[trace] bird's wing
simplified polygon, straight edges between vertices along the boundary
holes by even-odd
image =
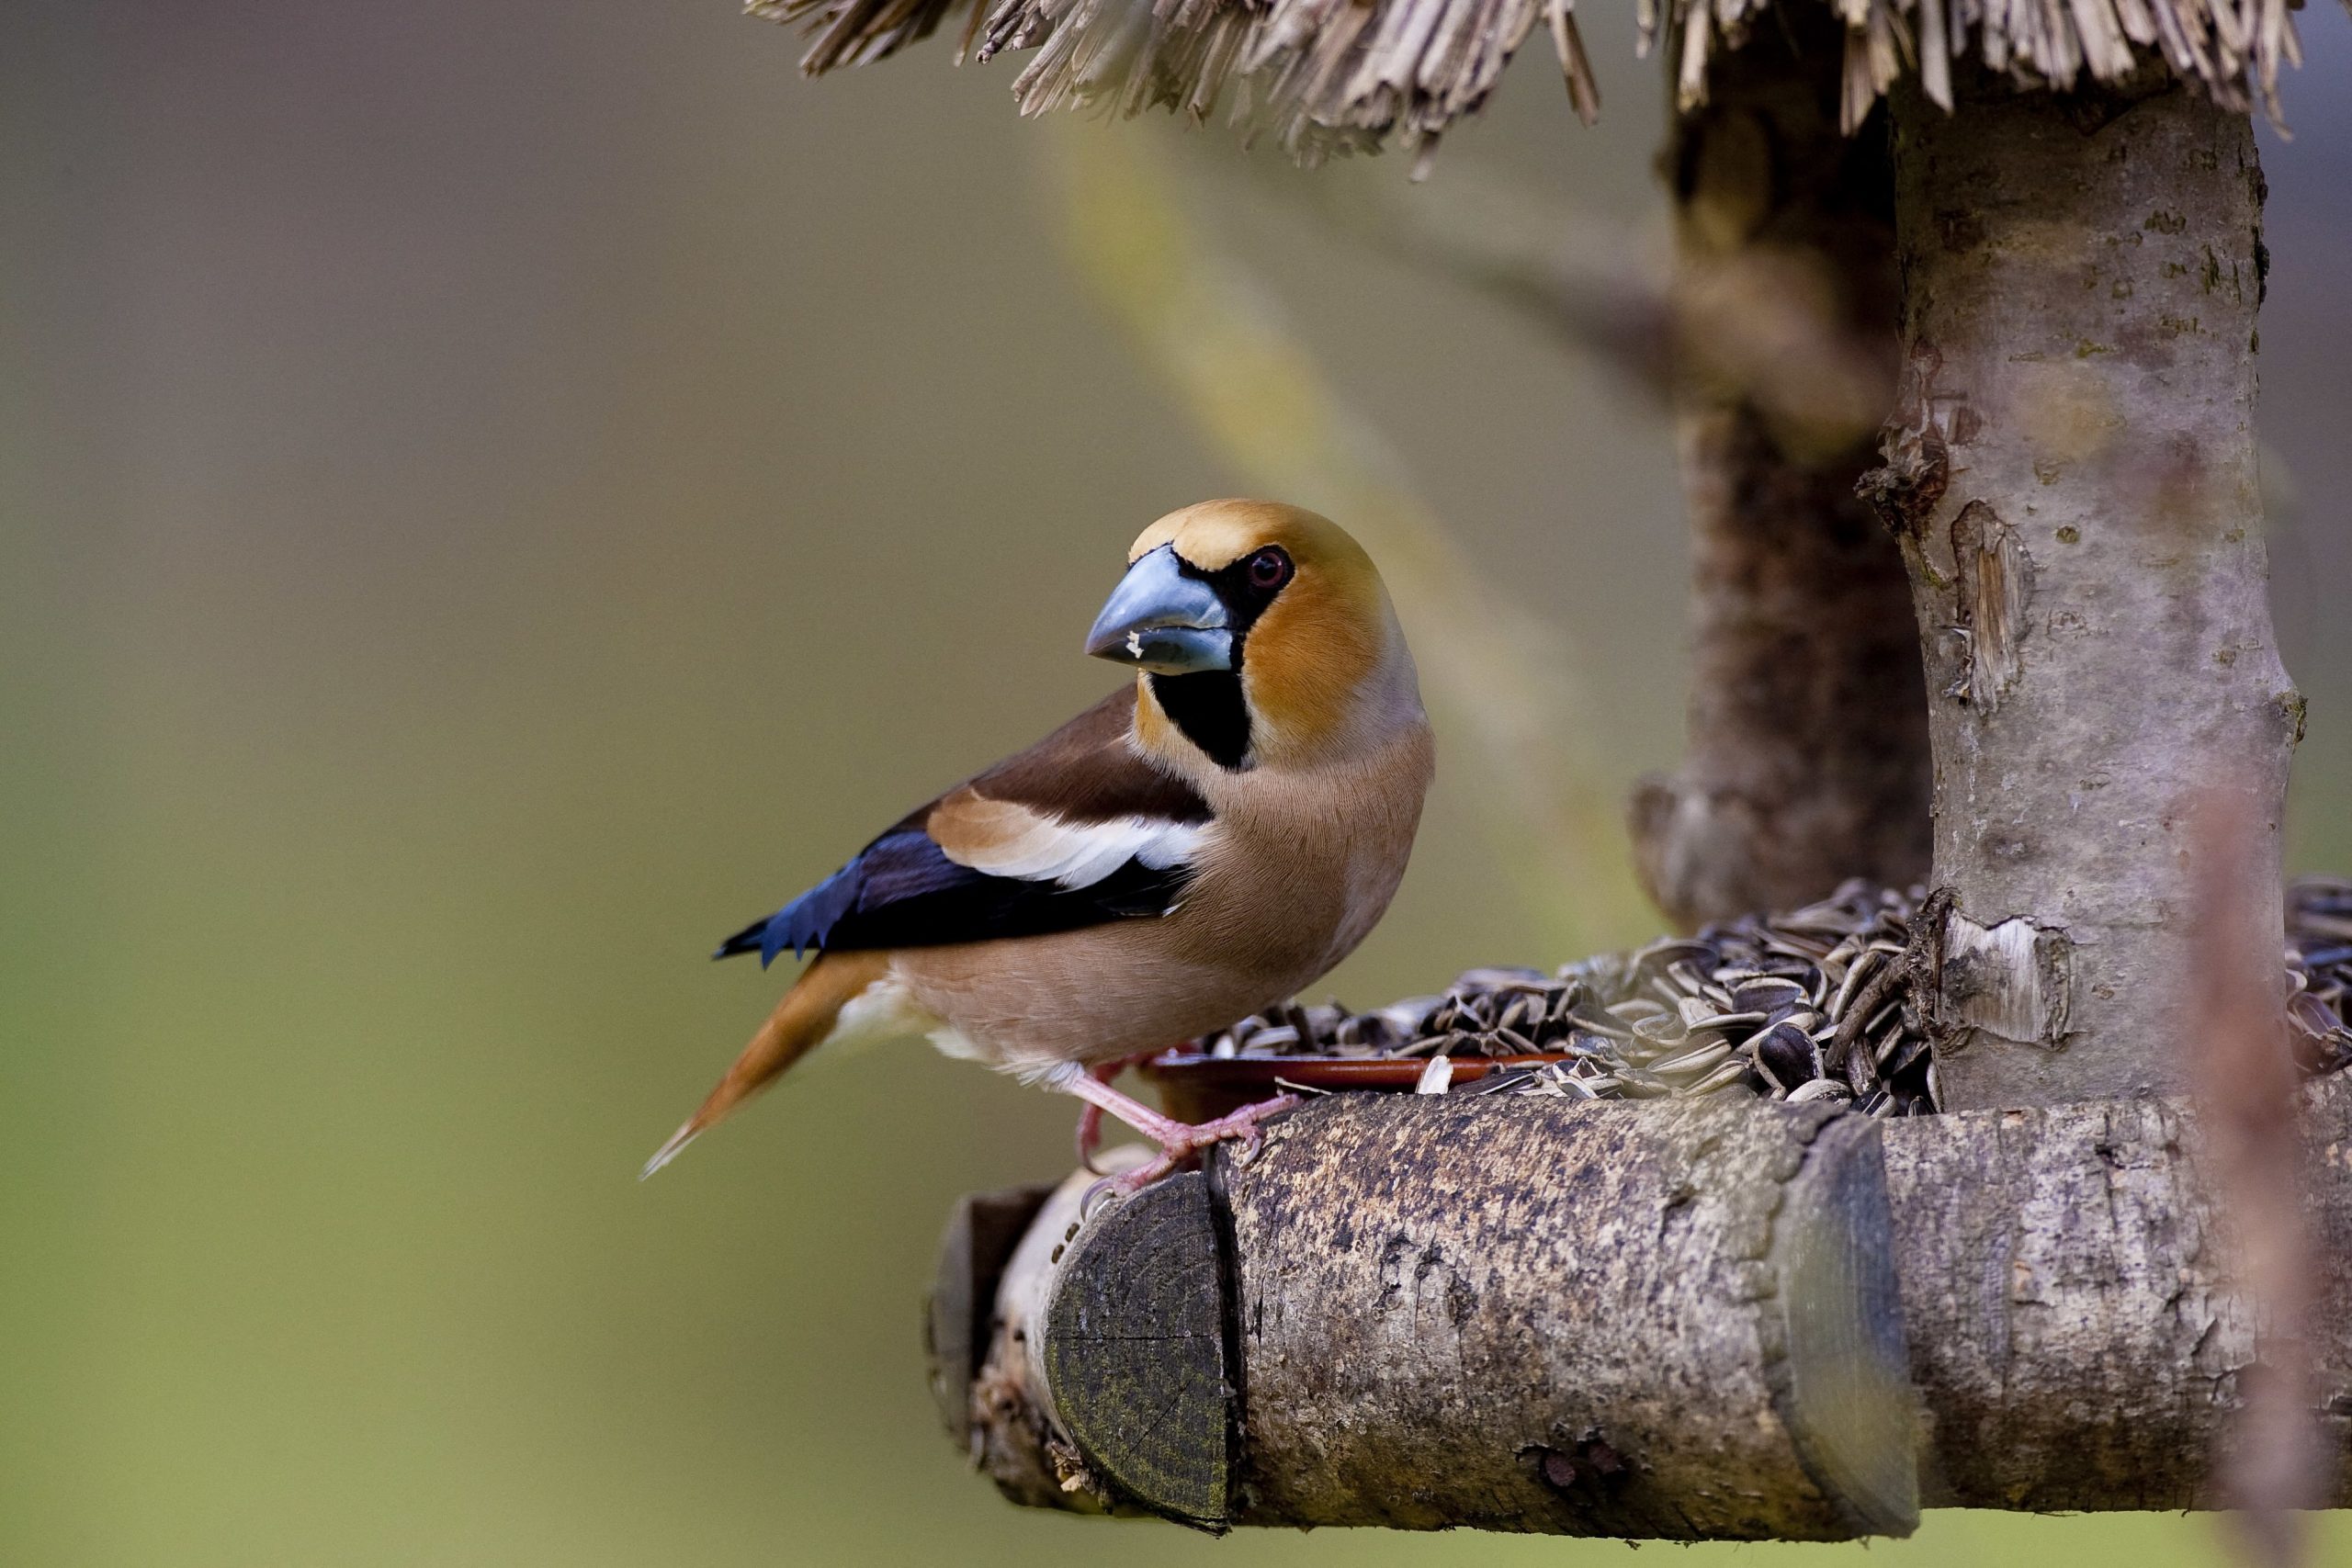
[[[1195,790],[1147,761],[1131,744],[1134,691],[1127,687],[1044,739],[910,814],[830,877],[776,912],[729,938],[716,956],[758,951],[764,965],[786,949],[842,951],[944,944],[1061,931],[1115,919],[1163,915],[1180,902],[1211,812]]]

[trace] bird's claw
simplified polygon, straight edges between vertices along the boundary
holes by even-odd
[[[1175,1126],[1161,1136],[1161,1152],[1149,1161],[1111,1179],[1111,1190],[1120,1198],[1130,1197],[1166,1176],[1194,1155],[1225,1141],[1238,1140],[1244,1145],[1238,1157],[1244,1164],[1255,1158],[1263,1143],[1262,1122],[1294,1109],[1300,1103],[1296,1096],[1283,1095],[1251,1103],[1222,1118],[1197,1124]]]
[[[1129,1198],[1172,1172],[1178,1162],[1177,1157],[1164,1153],[1143,1164],[1107,1180],[1108,1195],[1122,1200]]]
[[[1078,1224],[1081,1226],[1089,1223],[1099,1207],[1114,1195],[1116,1184],[1115,1178],[1105,1175],[1092,1183],[1080,1197],[1078,1207]]]
[[[1077,1158],[1081,1168],[1093,1175],[1107,1176],[1093,1161],[1100,1145],[1102,1112],[1100,1107],[1088,1102],[1081,1110],[1075,1134]]]

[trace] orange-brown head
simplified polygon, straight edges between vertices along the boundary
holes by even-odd
[[[1130,570],[1089,635],[1088,652],[1139,668],[1138,728],[1147,746],[1175,745],[1180,735],[1223,768],[1312,764],[1384,738],[1396,722],[1421,720],[1412,663],[1377,571],[1363,548],[1333,522],[1303,509],[1269,502],[1228,500],[1204,502],[1170,513],[1144,531],[1129,552]]]

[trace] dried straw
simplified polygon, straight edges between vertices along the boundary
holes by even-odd
[[[809,75],[885,58],[930,34],[958,9],[967,12],[957,58],[986,61],[1009,49],[1036,51],[1013,85],[1023,114],[1079,107],[1124,117],[1161,107],[1204,124],[1221,110],[1250,137],[1270,136],[1303,163],[1396,142],[1418,152],[1416,175],[1425,172],[1444,130],[1482,106],[1509,61],[1540,23],[1552,38],[1574,110],[1589,124],[1599,115],[1600,94],[1569,0],[749,0],[751,14],[802,27],[811,42],[800,64]],[[1845,25],[1841,119],[1850,132],[1902,74],[1916,70],[1929,99],[1953,107],[1953,65],[1973,49],[1988,67],[2030,87],[2120,82],[2160,58],[2175,75],[2200,84],[2224,107],[2278,114],[2279,69],[2301,62],[2290,12],[2301,0],[1829,0]],[[1676,51],[1678,100],[1685,111],[1706,102],[1710,60],[1742,45],[1773,0],[1635,0],[1643,54],[1665,40]]]
[[[1831,0],[1846,27],[1840,123],[1851,133],[1898,77],[1916,68],[1927,96],[1946,110],[1953,108],[1952,65],[1973,47],[1986,66],[2026,86],[2075,87],[2087,82],[2116,83],[2136,74],[2157,55],[2177,77],[2200,84],[2225,107],[2244,111],[2258,102],[2274,123],[2280,118],[2277,88],[2281,65],[2301,65],[2300,42],[2289,14],[2301,0]],[[1678,105],[1686,111],[1707,101],[1707,65],[1715,50],[1739,48],[1772,0],[1672,0],[1665,17],[1643,0],[1640,51],[1645,57],[1657,45],[1662,29],[1678,46]]]
[[[1269,136],[1304,164],[1396,142],[1420,153],[1422,170],[1445,129],[1482,106],[1512,55],[1541,23],[1554,40],[1573,108],[1589,124],[1600,113],[1599,91],[1567,0],[752,0],[751,14],[802,27],[812,40],[801,65],[809,75],[884,58],[930,34],[961,6],[970,6],[961,59],[989,60],[1008,50],[1036,51],[1013,85],[1022,114],[1080,107],[1126,117],[1162,107],[1203,124],[1221,111],[1250,137]]]

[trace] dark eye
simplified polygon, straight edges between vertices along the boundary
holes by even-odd
[[[1286,584],[1293,575],[1293,562],[1280,547],[1268,547],[1255,553],[1247,563],[1247,580],[1251,588],[1262,592],[1272,592]]]

